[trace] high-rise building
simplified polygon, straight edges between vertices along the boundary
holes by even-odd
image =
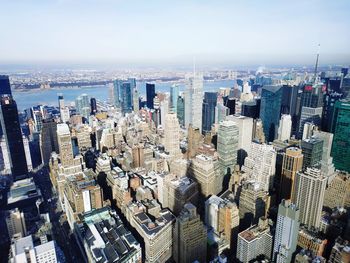
[[[350,207],[350,175],[349,173],[341,172],[337,172],[336,176],[333,179],[328,186],[325,193],[324,202],[324,206],[333,209],[339,207]]]
[[[283,114],[281,117],[279,124],[278,133],[278,140],[283,141],[289,140],[291,135],[292,127],[292,120],[291,115],[287,115]]]
[[[335,172],[335,168],[333,162],[333,157],[331,157],[331,153],[333,140],[333,134],[331,133],[315,130],[313,133],[313,137],[317,138],[323,141],[323,146],[321,162],[321,172],[326,175],[328,176],[332,176]]]
[[[297,247],[297,243],[299,228],[299,211],[297,207],[288,200],[282,200],[282,202],[279,206],[277,218],[277,223],[276,227],[274,244],[273,253],[272,257],[274,262],[279,263],[288,263],[292,262],[292,256],[295,251]]]
[[[94,115],[97,113],[97,105],[96,100],[95,98],[91,98],[90,101],[90,106],[91,114]]]
[[[28,171],[21,129],[19,119],[17,107],[15,100],[10,96],[3,95],[1,99],[1,105],[0,118],[3,134],[5,138],[7,150],[9,157],[12,175],[13,175],[15,180],[26,175]]]
[[[237,244],[237,237],[239,230],[239,221],[240,221],[238,208],[234,199],[234,196],[231,191],[227,190],[223,194],[219,196],[213,195],[205,202],[205,222],[210,231],[213,231],[217,236],[222,238],[226,240],[229,245],[229,248],[235,251]]]
[[[190,168],[190,175],[199,185],[199,191],[202,196],[206,198],[211,195],[215,195],[222,191],[223,176],[220,173],[220,167],[219,162],[216,158],[200,154],[196,156],[192,161]]]
[[[132,112],[133,106],[133,92],[135,88],[136,90],[136,79],[132,78],[130,78],[126,80],[115,80],[114,83],[114,89],[115,105],[117,108],[121,108],[123,114]]]
[[[203,90],[203,76],[200,74],[195,74],[187,79],[188,83],[185,93],[185,123],[186,129],[191,123],[194,128],[202,129],[202,112]]]
[[[25,220],[24,213],[17,208],[8,211],[6,215],[6,224],[8,232],[9,237],[10,241],[14,235],[18,235],[18,234],[22,237],[26,236],[26,231],[27,233]]]
[[[317,138],[313,136],[309,139],[303,140],[301,143],[302,152],[304,156],[303,163],[303,169],[305,169],[308,167],[313,167],[320,164],[322,159],[323,145],[323,140]]]
[[[72,145],[71,136],[69,128],[67,124],[58,124],[57,127],[57,135],[59,151],[61,164],[64,166],[69,166],[73,164],[74,163],[74,159]]]
[[[321,215],[322,209],[328,178],[322,174],[320,170],[315,168],[308,168],[302,172],[297,172],[294,185],[294,190],[292,202],[295,203],[300,210],[300,222],[306,225],[310,228],[312,227],[319,228],[321,219]]]
[[[57,123],[52,119],[45,119],[47,120],[43,120],[43,126],[40,135],[40,145],[41,157],[42,161],[44,164],[48,164],[52,152],[60,153],[59,152],[58,142],[57,135]]]
[[[247,229],[239,233],[238,237],[237,252],[237,258],[239,262],[246,263],[256,260],[258,256],[264,256],[267,260],[271,259],[271,255],[273,243],[273,237],[268,223],[268,219],[260,218],[258,225],[254,225]]]
[[[179,96],[177,102],[177,116],[179,120],[180,125],[183,126],[185,125],[185,115],[184,106],[185,108],[184,98],[181,96]]]
[[[9,76],[5,75],[0,75],[0,96],[5,95],[12,95],[11,87],[9,79]]]
[[[180,139],[180,128],[179,123],[177,117],[175,113],[170,113],[165,115],[165,137],[164,144],[166,151],[168,151],[171,156],[175,158],[179,156],[181,153],[179,145]]]
[[[69,121],[70,117],[70,113],[69,108],[65,106],[64,102],[64,98],[62,94],[61,93],[58,97],[58,103],[60,114],[60,118],[62,123],[65,123]]]
[[[259,99],[254,99],[256,100],[250,101],[242,102],[241,107],[241,115],[255,119],[259,118],[260,116],[260,104],[261,100]]]
[[[242,185],[242,187],[239,199],[239,206],[240,226],[240,230],[244,230],[253,224],[258,223],[259,218],[266,215],[266,211],[268,199],[267,192],[260,188],[259,184],[252,182],[247,182]]]
[[[229,108],[224,105],[224,103],[223,99],[221,95],[218,95],[217,102],[215,109],[215,123],[221,123],[219,122],[224,121],[229,114]]]
[[[238,162],[241,166],[244,162],[244,160],[249,154],[250,149],[252,140],[253,130],[253,119],[245,116],[239,116],[231,115],[226,118],[228,120],[233,120],[236,124],[238,127],[239,132],[238,141]]]
[[[175,113],[177,113],[177,109],[179,93],[179,86],[175,84],[170,87],[170,110]]]
[[[294,189],[293,189],[296,173],[302,170],[303,160],[303,155],[301,149],[300,149],[296,147],[290,147],[288,148],[287,148],[285,153],[282,154],[283,158],[281,177],[280,187],[279,194],[279,200],[286,199],[286,200],[291,198],[292,194],[294,193]]]
[[[231,121],[224,121],[219,124],[217,139],[217,149],[219,157],[220,164],[224,175],[228,173],[231,174],[237,162],[238,140],[239,134],[239,130],[235,122]]]
[[[155,90],[155,84],[147,83],[146,84],[146,97],[147,103],[146,101],[147,108],[151,109],[155,108],[154,107],[153,101],[156,95]]]
[[[204,97],[202,109],[202,132],[205,133],[210,132],[213,124],[214,124],[215,120],[215,110],[217,99],[217,92],[204,92]]]
[[[261,98],[260,113],[260,117],[263,123],[263,127],[265,136],[268,142],[272,142],[273,140],[277,138],[278,124],[279,124],[281,108],[282,90],[281,86],[264,86],[262,90]]]
[[[350,138],[349,134],[350,120],[350,100],[342,100],[336,102],[335,107],[333,120],[334,126],[334,136],[332,150],[332,156],[334,161],[334,165],[336,169],[342,170],[350,172]]]
[[[137,113],[138,112],[140,107],[139,104],[139,93],[136,87],[133,90],[133,111]]]
[[[205,227],[198,214],[194,205],[190,203],[186,203],[179,216],[176,220],[173,237],[174,238],[173,257],[175,262],[182,263],[191,263],[197,261],[202,262],[206,262],[207,240],[207,232]]]
[[[242,169],[246,174],[247,177],[253,180],[258,184],[259,184],[261,189],[268,191],[273,188],[273,184],[276,170],[275,165],[276,167],[276,160],[277,154],[275,150],[272,145],[262,144],[257,143],[252,141],[251,145],[250,154],[246,159],[245,157],[244,165]]]
[[[187,158],[190,159],[196,156],[198,149],[202,142],[202,136],[200,132],[199,128],[195,128],[191,126],[193,125],[189,125],[188,130],[188,137],[187,135],[188,140],[187,151]]]

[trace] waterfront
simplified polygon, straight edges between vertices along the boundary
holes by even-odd
[[[39,104],[46,105],[57,105],[58,103],[57,98],[58,94],[63,94],[67,105],[74,102],[75,98],[84,93],[86,93],[89,97],[93,97],[101,101],[107,101],[109,96],[109,86],[92,86],[94,87],[72,88],[50,89],[45,90],[25,91],[18,92],[14,91],[13,94],[18,106],[18,109],[22,111],[23,110]],[[234,84],[232,80],[221,80],[219,81],[204,81],[204,91],[215,91],[223,87],[225,88],[230,87]],[[163,92],[169,92],[172,83],[167,83],[163,82],[161,83],[156,83],[156,91]],[[137,82],[137,86],[141,96],[145,97],[146,92],[145,90],[146,82]],[[184,91],[185,87],[185,83],[179,83],[178,85],[180,91]]]

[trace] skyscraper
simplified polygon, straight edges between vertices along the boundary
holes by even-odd
[[[177,115],[180,125],[183,126],[185,125],[185,108],[184,110],[185,104],[183,96],[179,96],[177,102]]]
[[[7,151],[9,154],[9,159],[11,167],[11,171],[13,175],[15,180],[26,175],[28,171],[26,160],[21,129],[18,114],[17,106],[15,101],[11,95],[4,95],[1,99],[1,106],[0,117],[1,125],[5,139],[6,143]]]
[[[182,263],[191,263],[195,261],[204,262],[206,261],[207,241],[207,232],[205,227],[201,220],[199,215],[196,210],[196,207],[190,203],[186,203],[184,207],[179,216],[176,220],[173,237],[174,239],[173,255],[175,262]]]
[[[179,86],[175,84],[170,87],[170,111],[177,113],[177,108],[179,93]]]
[[[69,166],[73,164],[74,160],[72,145],[71,136],[69,128],[67,124],[58,124],[57,127],[58,147],[59,146],[60,159],[63,166]]]
[[[277,263],[290,263],[292,259],[292,256],[296,249],[297,245],[297,241],[299,229],[299,211],[297,207],[288,200],[282,200],[282,202],[279,206],[278,212],[276,229],[275,234],[275,238],[273,252],[273,261]]]
[[[320,164],[320,163],[322,159],[323,145],[323,140],[320,139],[316,137],[311,137],[310,139],[302,140],[301,144],[302,152],[304,156],[303,163],[303,169],[305,169],[308,167],[313,167]]]
[[[90,100],[90,104],[91,114],[94,115],[97,113],[97,105],[96,100],[95,98],[91,98]]]
[[[224,175],[229,174],[234,170],[234,166],[236,165],[237,161],[238,142],[239,132],[238,128],[235,122],[231,121],[224,121],[219,124],[218,133],[217,149],[219,157],[220,164]]]
[[[202,133],[206,133],[211,131],[211,128],[215,121],[215,110],[217,99],[217,93],[215,92],[204,92],[204,97],[202,109]]]
[[[58,153],[59,151],[57,136],[57,123],[52,119],[45,119],[47,120],[43,120],[43,126],[40,135],[40,148],[42,161],[44,164],[48,164],[52,152]]]
[[[291,115],[287,115],[283,114],[281,117],[279,124],[278,133],[278,139],[281,141],[285,141],[290,139],[292,128],[292,120]]]
[[[147,108],[151,109],[155,108],[154,107],[153,101],[156,95],[155,90],[155,84],[147,83],[146,84],[146,96],[147,104],[146,102]]]
[[[12,95],[11,87],[9,79],[10,78],[6,75],[0,75],[0,95]]]
[[[136,87],[133,90],[133,111],[137,113],[138,112],[140,107],[139,104],[139,93]]]
[[[117,108],[121,108],[123,114],[132,112],[133,106],[133,92],[135,88],[136,90],[136,79],[132,78],[130,78],[126,80],[115,80],[114,83],[114,89],[115,105]]]
[[[181,153],[179,145],[180,139],[180,128],[179,123],[177,117],[175,113],[170,113],[165,115],[165,127],[164,131],[165,133],[164,144],[165,148],[173,158],[179,157]]]
[[[191,123],[193,127],[198,128],[202,131],[202,111],[203,89],[203,76],[200,74],[195,74],[187,79],[187,87],[185,93],[185,126],[188,127]]]
[[[268,142],[272,142],[277,137],[278,125],[279,124],[281,107],[282,91],[281,86],[264,86],[262,90],[261,99],[260,113],[260,117],[263,123],[263,127],[265,136]]]
[[[303,172],[297,172],[294,184],[294,190],[292,202],[295,203],[300,210],[300,222],[308,226],[308,228],[314,227],[317,229],[320,225],[322,208],[327,184],[328,178],[322,174],[320,170],[316,168],[308,168]]]
[[[259,144],[254,142],[251,143],[250,155],[246,159],[245,157],[244,165],[242,169],[246,174],[247,177],[255,181],[264,191],[268,191],[272,189],[275,174],[276,158],[277,154],[272,145],[263,144]]]
[[[281,176],[280,189],[279,193],[280,197],[279,199],[282,200],[282,199],[286,199],[286,200],[291,198],[292,193],[294,193],[294,189],[293,189],[296,173],[302,170],[303,160],[303,155],[301,149],[294,147],[289,147],[291,148],[287,148],[285,153],[283,153],[283,159]]]
[[[336,102],[333,120],[334,126],[334,137],[332,149],[332,154],[334,162],[336,169],[342,170],[350,172],[350,137],[349,133],[350,125],[350,100],[342,100]]]

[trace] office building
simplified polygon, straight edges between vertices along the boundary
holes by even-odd
[[[40,135],[40,147],[42,163],[47,164],[48,164],[52,152],[60,153],[59,152],[57,133],[57,123],[52,119],[45,119],[47,120],[43,120],[43,124]]]
[[[215,123],[215,109],[217,101],[217,92],[204,92],[204,97],[202,109],[202,131],[204,134],[210,132],[213,124]]]
[[[335,105],[335,109],[333,118],[334,128],[334,136],[332,150],[332,156],[334,161],[334,165],[336,169],[342,170],[350,172],[350,138],[349,134],[350,120],[350,100],[340,100],[342,101],[337,101]]]
[[[178,216],[186,203],[190,203],[194,205],[198,205],[198,184],[192,179],[186,176],[182,177],[178,177],[173,174],[160,174],[157,175],[158,195],[158,199],[161,204],[163,208],[168,208],[172,211],[175,216]]]
[[[238,163],[243,166],[244,160],[249,154],[250,149],[252,140],[253,130],[253,119],[245,116],[239,116],[231,115],[226,117],[227,120],[231,120],[235,122],[237,126],[239,131],[238,140]]]
[[[192,161],[189,172],[191,177],[198,183],[201,196],[205,198],[211,195],[215,195],[222,191],[222,187],[223,181],[223,177],[220,172],[220,165],[218,160],[214,157],[207,156],[202,154],[196,156]]]
[[[240,226],[240,230],[244,230],[253,224],[257,224],[260,217],[265,216],[268,205],[268,197],[267,192],[263,191],[257,183],[251,182],[245,182],[242,186],[240,195],[239,200],[239,206]]]
[[[153,102],[156,95],[155,90],[155,84],[147,83],[146,84],[146,97],[147,103],[146,101],[147,108],[152,109],[154,109],[154,105]]]
[[[15,180],[26,176],[28,171],[21,129],[18,114],[17,106],[15,100],[10,96],[4,95],[1,99],[0,118],[2,130],[6,143],[7,151],[9,155],[9,159],[11,168],[11,172]]]
[[[217,102],[215,109],[215,123],[221,123],[219,122],[224,121],[229,114],[229,110],[224,104],[224,103],[223,99],[221,95],[218,95]]]
[[[11,262],[19,262],[28,263],[32,262],[41,263],[45,263],[49,262],[56,263],[65,261],[62,251],[58,247],[55,241],[51,241],[35,246],[31,235],[28,236],[23,237],[14,241],[14,242],[11,246],[11,253],[12,255]]]
[[[11,84],[10,86],[9,76],[5,75],[0,75],[0,96],[5,95],[11,95],[12,97]]]
[[[220,164],[224,175],[229,174],[235,169],[233,169],[237,162],[238,140],[239,134],[239,130],[235,122],[231,121],[224,121],[219,124],[217,139],[217,149],[219,157]]]
[[[196,210],[196,207],[190,203],[186,203],[184,207],[179,215],[176,220],[173,237],[174,238],[173,257],[175,262],[182,263],[191,263],[197,261],[202,262],[206,262],[207,248],[207,232],[205,226],[201,220],[199,215]]]
[[[271,255],[273,242],[273,238],[268,221],[268,219],[260,218],[258,225],[254,225],[238,234],[237,254],[237,258],[239,262],[246,263],[253,261],[251,260],[256,260],[258,256],[264,256],[267,260],[271,260]]]
[[[331,133],[315,130],[313,133],[313,137],[317,138],[323,141],[323,145],[321,162],[321,172],[326,175],[328,176],[332,176],[335,172],[335,168],[333,162],[333,157],[331,157],[331,153],[333,140],[333,134]]]
[[[270,142],[277,138],[278,124],[279,124],[281,108],[282,90],[281,86],[264,86],[262,90],[261,98],[260,113],[260,117],[263,124],[263,128],[266,140]]]
[[[332,248],[329,260],[329,262],[336,263],[350,262],[350,242],[339,237],[336,241],[333,247]]]
[[[209,231],[213,231],[220,239],[225,239],[228,244],[229,248],[235,251],[237,244],[237,237],[239,230],[239,221],[240,221],[238,208],[234,199],[234,195],[231,191],[227,190],[223,194],[219,196],[213,195],[205,202],[205,222],[207,227]]]
[[[285,199],[286,200],[291,199],[294,192],[294,183],[296,175],[296,173],[302,170],[303,160],[303,155],[301,149],[300,149],[296,147],[290,147],[286,149],[286,151],[282,155],[283,160],[282,165],[281,177],[279,195],[279,200]]]
[[[291,115],[287,115],[283,114],[281,117],[279,124],[278,133],[278,140],[283,141],[289,140],[291,136],[292,126],[292,120]]]
[[[339,170],[336,174],[336,175],[328,185],[328,186],[325,192],[324,202],[323,206],[333,209],[339,207],[350,207],[350,174],[345,172],[340,172]]]
[[[144,204],[140,206],[135,203],[128,205],[127,218],[130,223],[136,230],[144,240],[145,248],[145,253],[144,257],[146,262],[165,262],[171,258],[173,253],[173,231],[176,218],[169,210],[165,209],[160,210],[160,208],[156,206],[154,202],[146,204],[148,206],[148,210]],[[148,212],[145,212],[146,208]]]
[[[187,141],[188,139],[187,150],[187,158],[190,159],[196,156],[198,149],[202,143],[202,135],[199,128],[196,128],[191,125],[189,125],[188,130]]]
[[[322,159],[323,145],[323,140],[320,139],[316,137],[312,137],[309,139],[302,140],[301,145],[302,152],[304,156],[303,161],[303,169],[305,169],[308,167],[312,167],[316,166],[320,164]]]
[[[81,222],[77,224],[75,231],[80,249],[84,259],[87,262],[123,262],[127,263],[142,262],[142,257],[141,246],[130,231],[117,214],[117,213],[108,207],[98,209],[84,213],[81,217]]]
[[[170,111],[176,113],[177,113],[177,109],[179,93],[179,86],[175,84],[170,87]]]
[[[241,107],[241,115],[255,119],[259,118],[260,116],[260,105],[261,101],[260,99],[256,99],[252,101],[250,101],[242,102]]]
[[[275,232],[275,236],[272,260],[277,263],[288,263],[292,262],[292,257],[297,247],[297,243],[299,227],[299,211],[297,207],[288,200],[282,200],[282,203],[279,205],[277,219],[277,223]]]
[[[252,142],[249,156],[245,158],[244,165],[242,169],[246,174],[247,177],[259,184],[260,188],[264,190],[264,191],[268,191],[272,189],[276,170],[276,160],[277,154],[275,150],[272,145],[263,144],[255,143],[257,142]]]
[[[140,107],[139,103],[140,99],[139,97],[139,93],[136,87],[133,90],[133,110],[136,114],[139,111]]]
[[[314,227],[317,229],[320,225],[322,208],[324,200],[325,192],[327,184],[327,177],[323,175],[319,169],[313,168],[308,167],[305,171],[301,172],[297,172],[294,185],[294,190],[292,202],[297,205],[300,210],[300,222],[308,226],[308,228]]]
[[[11,240],[14,235],[22,237],[26,236],[26,232],[27,232],[25,220],[24,213],[17,208],[15,208],[15,209],[7,211],[5,220],[8,232],[9,239]]]
[[[186,129],[191,123],[193,127],[201,129],[200,130],[202,133],[202,112],[203,90],[203,76],[200,74],[195,74],[187,79],[187,87],[185,93],[185,125]]]
[[[130,78],[126,80],[115,80],[114,83],[114,87],[115,107],[120,108],[123,114],[127,113],[131,113],[133,109],[133,93],[135,88],[136,90],[136,79],[132,78]]]
[[[308,229],[304,226],[300,226],[299,232],[298,233],[298,237],[297,246],[303,249],[303,250],[307,250],[311,252],[313,255],[317,256],[321,256],[324,254],[327,243],[327,239],[318,232],[317,230],[313,229]]]
[[[179,145],[180,139],[180,126],[177,117],[175,113],[170,113],[165,115],[164,135],[164,143],[165,149],[169,154],[171,157],[175,158],[179,157],[181,153]]]
[[[95,98],[91,98],[90,101],[90,105],[91,115],[95,115],[97,112],[97,103]]]
[[[58,124],[57,127],[57,136],[59,151],[61,164],[64,166],[69,166],[73,165],[74,159],[72,146],[71,135],[69,128],[67,124]]]

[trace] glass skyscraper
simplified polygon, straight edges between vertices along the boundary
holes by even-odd
[[[268,142],[272,142],[277,136],[278,127],[280,118],[281,104],[282,94],[282,90],[281,86],[267,86],[262,89],[261,99],[260,116],[263,123],[263,128],[265,136]]]
[[[115,80],[114,83],[114,91],[115,107],[120,108],[124,114],[132,112],[133,106],[133,92],[136,87],[136,79],[134,78],[130,78],[126,80]]]
[[[172,85],[170,88],[170,107],[171,111],[175,112],[176,114],[177,112],[177,102],[179,94],[179,89],[178,85]]]
[[[11,171],[14,178],[14,180],[21,179],[26,176],[28,171],[25,153],[24,148],[22,134],[18,114],[17,106],[15,101],[11,95],[3,95],[1,99],[0,115],[0,119],[2,128],[6,143],[7,151],[9,155],[9,159],[11,167]]]
[[[334,164],[336,169],[342,170],[350,172],[350,100],[349,99],[345,100],[340,100],[335,103],[335,107],[333,120],[334,124],[334,136],[332,150],[332,155]]]
[[[9,77],[5,75],[0,75],[0,95],[6,95],[4,94],[11,95],[12,95],[11,88],[9,80]]]
[[[147,103],[146,101],[147,108],[152,109],[154,108],[154,104],[153,101],[156,95],[155,92],[155,84],[146,83],[146,97]]]
[[[217,93],[215,92],[204,92],[204,97],[202,109],[202,132],[205,133],[210,132],[212,124],[215,122],[215,109],[217,102]]]

